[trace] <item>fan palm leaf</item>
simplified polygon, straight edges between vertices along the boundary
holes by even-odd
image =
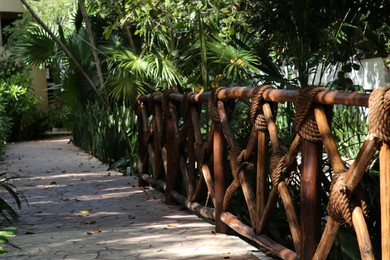
[[[16,49],[15,53],[27,64],[40,66],[48,64],[55,53],[55,43],[51,38],[40,26],[36,25],[32,25],[26,29],[25,34],[21,38],[20,42],[16,43]]]
[[[226,42],[219,38],[212,40],[208,41],[207,45],[208,47],[210,59],[212,60],[214,64],[221,65],[223,68],[223,72],[226,76],[226,77],[234,80],[252,76],[259,74],[261,72],[258,68],[260,61],[259,57],[255,53],[254,51],[249,48],[247,43],[247,39],[239,34],[238,33],[233,41]]]

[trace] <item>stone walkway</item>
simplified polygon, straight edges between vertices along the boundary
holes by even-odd
[[[9,240],[13,246],[4,246],[9,252],[2,258],[9,259],[72,259],[76,260],[89,259],[223,259],[270,259],[255,248],[237,237],[214,233],[213,226],[180,207],[165,205],[163,194],[151,188],[141,188],[137,186],[137,178],[126,176],[114,171],[107,171],[107,166],[88,154],[68,142],[68,138],[10,144],[6,152],[6,163],[0,165],[0,172],[13,172],[23,177],[13,182],[26,196],[29,206],[25,204],[20,212],[20,220],[14,224],[18,229],[17,235]],[[0,191],[0,197],[8,197],[6,193]]]

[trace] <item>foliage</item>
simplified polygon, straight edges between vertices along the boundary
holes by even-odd
[[[18,175],[4,172],[5,173],[0,173],[0,187],[8,192],[11,196],[15,205],[16,205],[18,209],[21,209],[23,200],[27,203],[27,201],[24,195],[19,191],[15,185],[10,182],[15,179],[20,178]],[[1,223],[5,220],[6,220],[11,223],[13,219],[14,220],[15,220],[19,217],[18,216],[17,212],[12,208],[6,200],[0,197],[0,223]]]
[[[135,170],[137,161],[137,155],[136,148],[137,144],[136,117],[127,106],[117,106],[110,112],[105,111],[98,103],[90,103],[77,115],[76,120],[75,127],[73,131],[73,137],[74,143],[95,156],[104,163],[112,164],[118,161],[129,159],[129,164],[121,165],[126,168],[128,166]]]
[[[29,89],[31,84],[30,71],[20,66],[14,59],[12,63],[8,60],[0,59],[0,67],[2,67],[2,76],[0,79],[0,97],[1,103],[0,112],[1,120],[3,123],[2,130],[0,135],[2,138],[2,143],[7,140],[19,140],[32,137],[39,133],[29,131],[32,125],[43,121],[42,115],[38,112],[37,107],[41,100],[31,93]],[[43,130],[43,126],[39,129]]]
[[[10,237],[14,237],[16,232],[16,228],[12,227],[8,227],[6,228],[0,229],[0,244],[4,244],[8,243],[8,238]],[[4,255],[4,254],[8,252],[1,246],[0,247],[0,256]]]

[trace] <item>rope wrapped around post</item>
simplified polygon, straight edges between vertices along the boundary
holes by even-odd
[[[369,131],[372,136],[388,144],[390,143],[390,87],[381,87],[374,90],[371,94],[369,100]]]
[[[330,189],[330,193],[329,202],[327,208],[328,213],[332,218],[340,223],[347,223],[352,227],[352,210],[357,206],[361,206],[363,214],[367,217],[368,213],[367,203],[364,198],[363,192],[360,186],[357,186],[353,194],[353,196],[349,196],[348,191],[345,184],[345,180],[346,172],[342,172],[334,173]]]
[[[315,118],[313,105],[315,96],[320,92],[327,89],[323,87],[306,87],[298,90],[298,96],[295,102],[296,106],[296,132],[304,139],[313,142],[321,142],[321,137]]]
[[[168,99],[169,94],[174,93],[176,93],[176,91],[172,90],[168,90],[164,92],[162,96],[162,108],[163,112],[166,117],[170,117],[172,116],[171,113],[169,103],[171,102]]]
[[[181,114],[185,121],[188,117],[188,116],[190,109],[190,99],[192,95],[197,94],[194,92],[188,92],[183,95],[183,99],[181,103],[180,110]],[[192,126],[192,120],[187,120],[186,123],[190,126]]]
[[[263,104],[267,102],[264,98],[263,99],[263,94],[266,90],[271,89],[275,89],[274,87],[269,85],[264,85],[266,86],[259,86],[254,89],[250,107],[250,116],[251,122],[255,129],[259,131],[263,131],[267,130],[267,124],[266,119],[264,115],[263,108],[262,109]],[[268,102],[270,105],[272,112],[273,115],[276,116],[277,108],[277,103],[272,102]]]
[[[296,172],[296,167],[297,165],[296,160],[291,160],[287,166],[286,161],[286,155],[280,152],[275,152],[277,153],[273,153],[271,159],[270,163],[271,173],[271,180],[273,187],[277,188],[279,183],[283,181],[288,185],[291,181],[293,177]]]

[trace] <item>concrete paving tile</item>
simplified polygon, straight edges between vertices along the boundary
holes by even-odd
[[[42,260],[70,259],[74,260],[93,259],[109,260],[116,259],[262,259],[272,259],[237,237],[213,233],[214,227],[180,206],[169,206],[164,204],[165,198],[163,194],[151,188],[141,188],[137,186],[138,180],[133,176],[126,176],[114,171],[107,171],[107,167],[93,157],[68,142],[68,138],[30,142],[16,143],[8,146],[6,153],[6,164],[1,164],[0,168],[12,172],[19,172],[23,178],[16,180],[14,184],[23,191],[28,200],[30,207],[25,206],[19,212],[21,216],[19,221],[15,224],[18,228],[17,236],[11,239],[12,243],[21,249],[5,246],[10,252],[2,258],[9,259],[27,260],[36,259]],[[0,193],[2,197],[8,194]]]

